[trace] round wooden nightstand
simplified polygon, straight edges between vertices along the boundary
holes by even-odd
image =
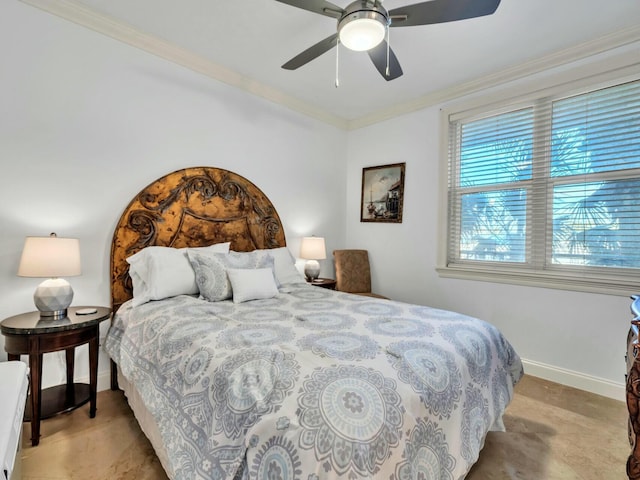
[[[90,403],[90,418],[96,417],[96,403],[99,333],[99,323],[111,317],[111,309],[104,307],[69,307],[67,317],[54,320],[41,318],[39,312],[31,312],[7,318],[0,323],[0,330],[5,337],[5,349],[9,360],[19,360],[21,355],[29,355],[30,381],[30,395],[28,401],[31,407],[25,414],[25,421],[30,420],[32,446],[38,445],[40,433],[40,420],[64,412],[70,411],[88,402]],[[42,364],[43,354],[62,350],[66,351],[66,384],[55,386],[42,390]],[[89,346],[89,368],[90,384],[74,383],[74,371],[75,347],[87,343]],[[82,315],[77,312],[93,308],[96,312]]]
[[[336,286],[336,281],[335,279],[323,278],[318,278],[309,283],[312,285],[333,290],[335,290]]]

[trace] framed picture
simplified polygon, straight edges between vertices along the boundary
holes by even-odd
[[[363,168],[362,181],[361,210],[361,222],[377,222],[398,223],[402,222],[405,171],[405,163],[394,164]]]

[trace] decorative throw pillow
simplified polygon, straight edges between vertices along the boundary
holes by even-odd
[[[231,252],[224,254],[196,251],[189,251],[188,256],[196,275],[196,281],[201,297],[212,302],[228,299],[232,297],[232,288],[227,275],[227,269],[245,269],[268,268],[273,271],[274,260],[272,256],[263,254],[258,251],[248,252]]]
[[[133,306],[137,306],[152,300],[158,300],[183,294],[195,294],[199,293],[195,277],[195,273],[189,261],[187,254],[188,250],[225,253],[229,251],[230,243],[226,242],[205,247],[176,249],[171,247],[153,246],[147,247],[126,259],[129,264],[129,274],[132,280],[133,290]]]
[[[276,281],[278,285],[306,283],[304,277],[296,267],[294,258],[287,247],[280,247],[278,248],[256,250],[256,252],[263,252],[266,254],[270,254],[274,259],[274,269]]]
[[[253,300],[272,298],[278,294],[278,288],[271,268],[243,269],[237,269],[229,268],[227,273],[232,289],[233,303],[240,303]]]

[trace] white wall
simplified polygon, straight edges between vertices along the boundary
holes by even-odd
[[[631,317],[629,311],[630,300],[626,297],[444,278],[436,273],[439,211],[446,208],[440,197],[440,109],[447,105],[438,105],[351,132],[348,141],[348,158],[346,247],[368,248],[371,257],[374,291],[399,300],[457,311],[487,320],[500,328],[526,362],[525,369],[529,373],[623,400],[625,340]],[[359,214],[362,167],[406,161],[404,212],[402,224],[359,223]],[[554,75],[581,78],[585,71],[594,72],[605,65],[637,62],[640,44],[572,65],[472,96],[483,97],[523,84],[542,81]]]
[[[142,188],[160,176],[183,167],[206,165],[229,169],[253,181],[271,199],[280,214],[291,251],[297,256],[300,236],[314,234],[326,236],[328,252],[344,242],[344,226],[346,133],[215,81],[24,4],[5,1],[0,3],[0,44],[4,45],[0,70],[0,252],[0,319],[34,309],[32,295],[40,279],[18,278],[16,273],[24,238],[28,235],[47,235],[51,232],[80,238],[83,275],[69,279],[75,291],[74,305],[110,305],[108,264],[112,231],[128,201]],[[44,387],[62,381],[63,354],[46,354]],[[87,378],[86,353],[83,349],[76,360],[77,378]],[[107,377],[109,364],[104,354],[99,363],[101,386]],[[332,276],[331,262],[323,262],[323,275]],[[1,338],[0,359],[6,359]],[[102,324],[104,336],[108,322]]]

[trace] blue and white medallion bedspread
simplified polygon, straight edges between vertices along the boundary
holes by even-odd
[[[236,304],[230,301],[211,303],[185,295],[132,308],[126,303],[115,317],[105,347],[129,381],[133,383],[156,421],[168,453],[171,475],[176,479],[288,479],[315,480],[324,479],[455,480],[463,478],[478,457],[488,430],[504,430],[501,417],[523,372],[520,359],[500,332],[488,323],[451,312],[419,306],[340,293],[303,284],[273,298]]]

